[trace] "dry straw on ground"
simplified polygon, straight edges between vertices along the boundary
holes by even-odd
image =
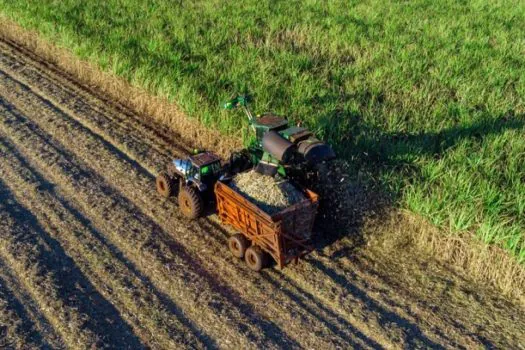
[[[505,251],[499,247],[486,245],[468,233],[461,236],[447,234],[434,226],[425,219],[405,210],[397,210],[389,214],[382,223],[373,222],[370,226],[378,226],[377,239],[368,243],[381,245],[383,249],[389,249],[393,251],[404,249],[408,246],[416,247],[418,251],[436,258],[454,269],[463,271],[469,278],[482,284],[495,287],[505,295],[510,297],[525,305],[525,269],[511,256]]]
[[[39,56],[42,60],[50,63],[73,79],[85,86],[91,87],[90,92],[117,108],[125,114],[133,113],[141,116],[162,128],[166,128],[174,134],[173,142],[182,142],[188,146],[209,149],[224,157],[228,155],[231,150],[240,148],[242,144],[239,138],[226,137],[217,131],[205,127],[194,120],[187,118],[175,105],[164,98],[151,96],[143,89],[132,86],[126,81],[111,74],[102,72],[93,65],[81,60],[69,51],[55,46],[40,37],[37,33],[25,30],[4,17],[0,16],[0,38],[14,42]],[[401,239],[442,260],[448,261],[457,267],[462,269],[473,279],[481,283],[494,285],[505,294],[515,296],[525,303],[525,269],[514,259],[497,247],[488,247],[469,236],[461,237],[446,235],[414,214],[395,210],[389,224],[376,225],[382,235],[383,244],[392,245]]]

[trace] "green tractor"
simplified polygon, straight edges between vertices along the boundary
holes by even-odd
[[[191,219],[195,219],[203,215],[206,204],[214,201],[214,185],[223,173],[219,157],[211,152],[202,152],[196,151],[195,154],[185,159],[176,159],[169,163],[165,171],[161,172],[156,179],[156,188],[158,193],[167,198],[173,196],[177,196],[180,209],[182,214]]]
[[[255,137],[247,148],[240,153],[232,155],[231,166],[248,162],[260,173],[272,176],[278,174],[284,177],[293,179],[304,185],[309,185],[313,174],[317,173],[316,168],[325,162],[335,158],[335,154],[331,147],[322,141],[316,138],[312,132],[303,127],[297,126],[290,126],[287,119],[270,113],[254,116],[248,106],[248,98],[243,95],[238,95],[225,102],[223,107],[227,109],[242,108],[247,116]],[[238,165],[233,173],[244,166]]]

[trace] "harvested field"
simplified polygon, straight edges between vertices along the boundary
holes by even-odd
[[[154,176],[173,156],[183,156],[190,145],[173,143],[170,135],[125,108],[103,101],[97,93],[73,80],[13,43],[0,40],[0,345],[18,348],[63,348],[110,347],[171,349],[176,348],[396,348],[403,347],[464,348],[485,347],[518,348],[524,344],[525,314],[522,306],[507,300],[485,287],[476,285],[458,273],[409,249],[369,247],[360,243],[349,229],[319,242],[318,250],[299,264],[282,271],[269,269],[257,274],[250,272],[243,262],[232,258],[226,246],[228,232],[211,216],[191,223],[183,218],[173,200],[162,199],[154,191]],[[363,222],[360,230],[378,229]]]

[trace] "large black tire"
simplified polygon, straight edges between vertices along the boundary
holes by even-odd
[[[203,214],[203,201],[201,196],[199,192],[195,188],[188,186],[183,186],[180,190],[178,197],[179,207],[184,216],[188,217],[190,219],[195,219],[199,217]]]
[[[257,272],[262,270],[266,266],[267,262],[267,257],[260,247],[256,246],[251,246],[246,249],[244,258],[247,265],[250,269]]]
[[[156,188],[158,193],[164,197],[168,198],[174,195],[175,189],[175,182],[167,173],[163,172],[157,176],[156,181]]]
[[[229,249],[233,256],[237,257],[238,258],[243,258],[247,249],[250,245],[250,241],[244,236],[241,234],[235,234],[228,239],[228,245]]]

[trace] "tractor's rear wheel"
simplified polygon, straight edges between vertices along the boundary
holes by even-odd
[[[185,186],[181,188],[178,198],[179,205],[183,215],[191,219],[195,219],[201,216],[203,212],[203,201],[201,196],[199,192],[194,188],[189,186]]]
[[[164,197],[168,198],[169,197],[173,195],[175,190],[175,183],[171,177],[167,174],[167,173],[163,172],[157,176],[156,181],[156,188],[158,193]]]
[[[229,249],[233,256],[237,257],[238,258],[243,258],[247,249],[250,245],[249,241],[246,237],[241,234],[235,234],[228,239],[228,245]]]
[[[261,248],[257,246],[251,246],[246,249],[245,256],[245,261],[248,267],[252,270],[257,272],[261,270],[266,266],[267,262],[267,256]]]

